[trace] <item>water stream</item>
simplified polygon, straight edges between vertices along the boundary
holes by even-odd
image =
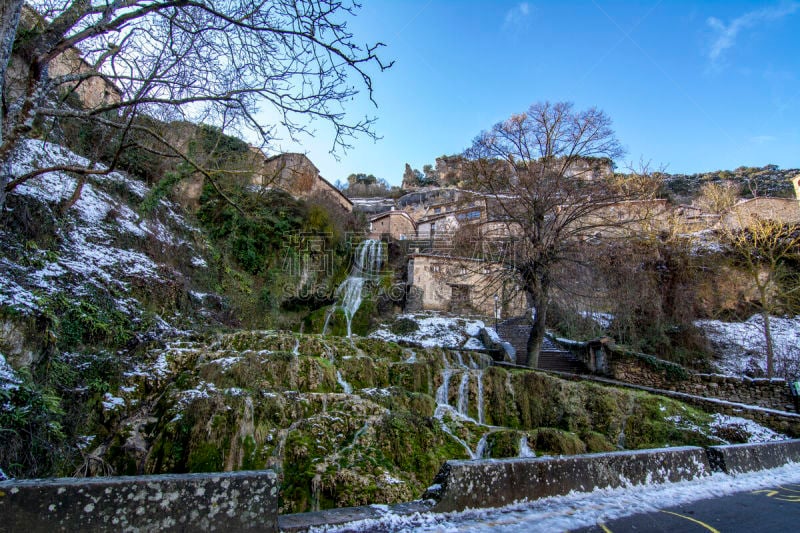
[[[343,378],[340,370],[337,369],[336,373],[337,381],[342,388],[346,394],[352,394],[353,390],[352,386],[346,381]]]
[[[358,246],[354,255],[354,263],[348,276],[336,290],[335,295],[337,301],[328,311],[322,333],[327,334],[329,322],[336,309],[341,309],[345,317],[347,326],[347,337],[351,336],[352,319],[362,303],[364,286],[367,282],[377,280],[383,263],[383,248],[380,240],[367,239]]]
[[[477,373],[477,377],[478,389],[477,393],[478,395],[477,399],[478,421],[479,424],[485,424],[484,406],[483,391],[483,370],[479,370]]]
[[[534,451],[530,449],[528,441],[528,437],[525,435],[520,438],[519,449],[520,449],[519,456],[521,458],[526,458],[537,457]]]
[[[439,421],[443,430],[463,447],[471,459],[481,459],[486,451],[488,436],[494,429],[484,423],[483,378],[483,369],[472,369],[473,365],[479,367],[483,361],[476,362],[469,353],[469,366],[465,365],[464,357],[460,352],[456,352],[457,362],[456,368],[452,368],[447,357],[443,356],[444,367],[442,371],[442,382],[436,392],[436,401],[437,405],[434,417]],[[474,452],[468,443],[453,433],[444,420],[446,412],[464,420],[468,420],[481,426],[485,426],[487,430],[481,437]],[[469,381],[473,374],[477,380],[477,399],[478,421],[469,416]],[[454,405],[449,405],[449,391],[451,378],[457,372],[462,372]]]

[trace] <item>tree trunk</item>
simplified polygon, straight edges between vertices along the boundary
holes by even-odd
[[[533,324],[526,348],[526,354],[528,359],[525,364],[533,369],[539,367],[539,354],[542,350],[542,343],[547,326],[547,309],[550,298],[550,285],[548,282],[549,276],[540,272],[529,281],[530,284],[527,289],[527,296],[528,302],[533,313]]]
[[[771,379],[774,377],[774,352],[773,341],[771,333],[770,317],[768,311],[764,310],[762,312],[763,323],[764,321],[763,330],[766,344],[767,368],[767,377]]]
[[[0,101],[0,145],[2,145],[4,136],[3,132],[5,123],[6,93],[6,71],[10,60],[22,6],[24,0],[4,0],[0,5],[0,91],[2,95],[2,101]],[[5,188],[12,178],[10,164],[7,160],[0,160],[0,212],[5,205],[6,193]]]
[[[0,145],[2,144],[3,138],[4,110],[7,103],[6,98],[5,84],[6,71],[10,60],[20,16],[23,0],[4,0],[0,6],[0,87],[3,97],[0,109]]]
[[[534,307],[536,314],[533,320],[533,326],[529,337],[527,346],[528,358],[527,365],[532,368],[537,368],[539,365],[539,354],[542,350],[542,343],[546,329],[547,317],[547,301],[545,300],[540,302]]]

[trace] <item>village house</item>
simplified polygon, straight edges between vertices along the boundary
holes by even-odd
[[[260,171],[253,178],[253,185],[281,188],[296,197],[306,199],[318,195],[324,196],[330,199],[348,212],[352,212],[353,204],[346,196],[333,185],[321,176],[319,171],[306,155],[298,153],[284,153],[265,159]]]
[[[408,281],[411,286],[408,310],[426,310],[494,316],[497,311],[500,316],[516,316],[524,313],[526,306],[524,295],[516,286],[510,285],[503,274],[503,266],[499,263],[494,263],[473,259],[421,253],[411,254],[408,265]]]
[[[404,211],[396,210],[393,210],[380,214],[370,219],[370,238],[382,238],[387,236],[396,240],[401,240],[414,239],[416,236],[416,224],[409,214]]]

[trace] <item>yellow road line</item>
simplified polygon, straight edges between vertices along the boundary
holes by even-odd
[[[605,524],[598,522],[597,525],[598,526],[601,528],[604,533],[613,533]]]
[[[705,528],[713,533],[720,533],[718,530],[707,524],[701,521],[694,519],[694,518],[677,513],[663,510],[660,510],[660,512],[676,516],[688,520],[697,524]]]

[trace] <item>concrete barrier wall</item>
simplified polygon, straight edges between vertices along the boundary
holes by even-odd
[[[448,461],[443,467],[425,497],[433,498],[437,501],[432,510],[436,512],[458,511],[468,508],[497,507],[520,501],[567,494],[571,491],[589,491],[599,488],[688,480],[711,474],[711,469],[704,449],[697,447],[676,448],[557,457],[544,457],[533,459],[512,459],[481,461]]]
[[[0,532],[51,533],[62,531],[150,532],[155,531],[222,531],[229,532],[252,531],[277,532],[277,512],[278,484],[276,475],[271,471],[245,471],[241,472],[200,474],[175,474],[143,476],[92,478],[67,478],[0,482]]]
[[[710,475],[713,470],[734,473],[779,467],[791,462],[800,462],[800,440],[754,444],[717,446],[708,448],[688,447],[571,456],[467,461],[447,461],[422,500],[384,507],[367,506],[279,516],[280,530],[288,532],[298,532],[327,525],[341,525],[354,520],[378,519],[388,512],[397,515],[408,515],[424,512],[443,512],[460,511],[471,508],[500,507],[514,502],[567,494],[572,490],[589,492],[599,488],[690,480]]]
[[[756,471],[779,467],[791,462],[800,464],[800,440],[793,440],[789,441],[781,441],[757,444],[747,444],[709,447],[707,451],[712,469],[732,474]]]

